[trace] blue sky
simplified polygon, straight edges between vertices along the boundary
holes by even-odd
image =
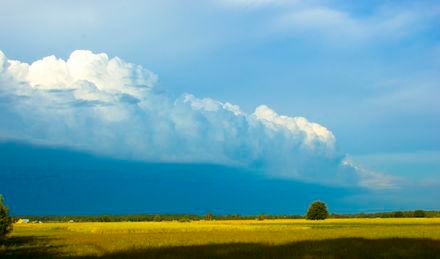
[[[211,163],[267,171],[271,177],[336,186],[358,185],[372,193],[364,197],[366,209],[422,207],[436,209],[439,205],[431,191],[424,194],[421,190],[440,187],[440,119],[440,88],[440,4],[436,1],[313,1],[291,0],[133,1],[7,1],[1,1],[0,16],[0,49],[8,60],[19,60],[22,65],[53,55],[66,61],[74,50],[83,50],[107,54],[109,60],[116,56],[126,62],[117,69],[125,76],[124,64],[137,64],[144,68],[130,83],[145,79],[157,96],[151,99],[138,89],[122,89],[123,94],[144,104],[140,110],[119,102],[122,98],[119,92],[113,110],[103,112],[127,120],[119,125],[101,121],[103,115],[81,116],[85,110],[78,110],[78,95],[87,96],[87,105],[91,105],[90,93],[79,92],[73,97],[63,94],[53,95],[34,90],[23,93],[17,86],[0,92],[1,120],[0,137],[3,142],[17,141],[76,149],[114,158],[155,162]],[[286,135],[272,135],[268,122],[284,127],[293,121],[281,119],[282,114],[294,118],[301,116],[328,129],[324,135],[313,135],[312,139],[297,137],[297,127]],[[24,81],[33,87],[43,86],[44,90],[60,90],[50,83],[60,74],[36,72],[31,76],[23,76],[9,67],[5,71],[0,86],[18,85]],[[94,99],[94,109],[100,109],[96,103],[115,98],[116,85],[101,99]],[[414,191],[414,200],[407,206],[400,193],[409,188]],[[380,203],[383,192],[392,192],[386,205]],[[204,136],[193,137],[189,129],[194,126]],[[241,115],[236,115],[226,103],[239,106]],[[100,89],[107,82],[87,79]],[[170,121],[177,124],[175,132],[164,125]],[[252,124],[256,113],[262,123],[262,127]],[[67,113],[62,116],[53,115],[54,108]],[[92,56],[82,53],[80,64]],[[245,138],[244,132],[251,132],[251,139]],[[267,108],[255,113],[260,104]],[[216,137],[226,133],[224,142]],[[28,103],[18,97],[27,95]],[[98,67],[89,66],[98,75]],[[106,77],[114,82],[113,73]],[[301,134],[308,131],[298,126]],[[349,174],[356,174],[356,179],[350,179]],[[357,197],[350,193],[345,199]],[[227,122],[232,124],[219,131]],[[153,123],[154,133],[148,130]],[[214,143],[210,147],[203,140]],[[65,106],[76,100],[76,105]],[[88,144],[91,137],[96,142]],[[6,74],[13,74],[13,81]]]

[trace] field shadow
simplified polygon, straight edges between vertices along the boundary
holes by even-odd
[[[59,251],[60,246],[56,246],[51,242],[53,239],[43,236],[34,237],[32,236],[13,236],[15,237],[0,238],[0,258],[58,258],[63,256]]]
[[[400,238],[382,239],[346,238],[310,241],[301,241],[280,245],[270,245],[246,243],[218,244],[213,244],[194,246],[188,246],[146,249],[130,250],[107,254],[100,257],[106,259],[115,258],[164,258],[168,259],[181,258],[275,258],[367,258],[440,258],[440,240]],[[94,258],[92,257],[82,257],[85,258]]]
[[[202,258],[280,258],[381,258],[440,258],[440,240],[407,238],[371,239],[357,238],[339,238],[334,239],[307,241],[301,241],[278,245],[273,245],[253,243],[241,243],[213,244],[190,246],[184,246],[157,248],[135,249],[110,253],[105,253],[98,257],[103,259],[120,258],[128,258],[132,259],[141,258],[164,258],[168,259],[185,258],[197,259]],[[0,251],[0,258],[63,258],[67,257],[72,258],[99,258],[96,256],[85,256],[79,257],[63,255],[58,252],[59,247],[51,246],[48,238],[13,237],[0,242],[4,249]]]

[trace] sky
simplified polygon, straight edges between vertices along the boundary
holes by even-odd
[[[440,4],[436,1],[241,0],[177,1],[42,1],[0,0],[0,149],[3,153],[0,170],[6,180],[0,183],[0,191],[10,202],[11,211],[24,214],[60,214],[169,212],[268,213],[301,213],[312,199],[327,200],[335,211],[346,212],[409,209],[439,209],[440,165],[440,101]],[[209,207],[208,202],[173,202],[172,197],[199,197],[191,190],[209,186],[218,194],[209,194],[218,206]],[[121,196],[119,205],[110,210],[98,206],[105,194],[117,189]],[[86,197],[74,207],[64,207],[62,199],[75,199],[58,188],[63,186]],[[174,186],[172,191],[165,187],[162,192],[169,192],[169,198],[157,198],[157,202],[137,202],[142,195],[156,196],[162,184]],[[231,187],[248,207],[227,205]],[[79,157],[88,157],[81,166],[67,169]],[[110,164],[117,168],[107,174],[101,170],[103,164]],[[257,192],[275,193],[273,199],[265,198]],[[249,203],[249,196],[261,200],[263,205]],[[108,185],[101,186],[98,179],[108,179]],[[116,186],[120,179],[124,179],[124,189]],[[177,175],[180,170],[186,172],[188,179]],[[30,193],[27,185],[40,186]],[[86,183],[89,191],[82,191],[81,186]],[[48,193],[60,193],[56,200]],[[117,169],[126,166],[132,170]]]

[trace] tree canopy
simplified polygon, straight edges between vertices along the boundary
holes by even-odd
[[[329,215],[327,208],[327,207],[324,202],[318,201],[314,201],[310,206],[307,213],[307,219],[314,220],[322,220],[326,219]]]
[[[9,217],[9,212],[8,208],[4,205],[4,200],[2,195],[0,195],[0,238],[3,237],[7,234],[12,231],[12,220],[10,216]]]

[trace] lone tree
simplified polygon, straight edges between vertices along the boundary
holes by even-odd
[[[0,196],[0,238],[4,237],[7,234],[12,231],[12,220],[10,216],[9,217],[8,209],[4,204],[3,196],[1,194]]]
[[[314,201],[310,206],[307,213],[307,219],[312,220],[323,220],[327,218],[329,214],[326,206],[325,203],[324,203],[320,201]]]

